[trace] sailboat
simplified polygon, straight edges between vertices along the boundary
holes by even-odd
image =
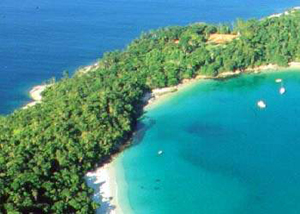
[[[285,93],[286,91],[286,89],[282,86],[279,90],[279,92],[281,95]]]
[[[257,102],[257,106],[260,108],[266,108],[267,105],[266,104],[264,101],[261,100]]]

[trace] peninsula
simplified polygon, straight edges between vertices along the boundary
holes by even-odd
[[[197,78],[222,78],[250,71],[262,66],[274,65],[284,67],[297,64],[300,60],[300,51],[299,47],[300,35],[300,11],[293,9],[287,13],[259,20],[254,19],[246,21],[238,20],[233,26],[198,23],[183,27],[179,26],[164,28],[150,32],[133,41],[125,50],[107,53],[99,62],[77,73],[71,78],[66,77],[48,87],[40,94],[42,99],[26,109],[17,110],[10,115],[0,118],[0,213],[93,213],[99,205],[92,201],[93,190],[87,186],[84,177],[86,173],[109,161],[112,156],[123,149],[125,145],[130,145],[130,140],[135,130],[138,118],[143,114],[143,96],[155,89],[177,86],[181,83]]]

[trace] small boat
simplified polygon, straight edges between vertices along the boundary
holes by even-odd
[[[281,87],[279,91],[280,94],[284,94],[286,91],[287,90],[283,87]]]
[[[260,108],[266,108],[266,103],[263,101],[261,100],[257,102],[257,106]]]
[[[277,83],[281,83],[282,81],[283,80],[279,78],[274,81]]]
[[[158,150],[158,155],[162,155],[163,153],[163,151],[161,149],[159,152]]]

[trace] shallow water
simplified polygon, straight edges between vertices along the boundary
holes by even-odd
[[[121,204],[124,198],[128,196],[131,209],[136,213],[172,213],[231,214],[300,213],[299,199],[300,193],[300,170],[298,166],[300,159],[299,129],[300,123],[298,116],[300,109],[300,72],[291,71],[252,75],[247,75],[225,81],[204,81],[175,95],[168,100],[149,111],[141,121],[148,129],[135,145],[123,153],[117,160],[118,167],[124,169],[125,180],[128,186],[126,190],[119,187]],[[283,78],[287,93],[283,95],[279,95],[280,84],[274,82],[275,78]],[[257,107],[256,102],[261,99],[266,100],[267,108],[262,110]],[[158,155],[158,150],[164,150],[163,155]]]
[[[184,25],[189,23],[201,21],[210,22],[231,22],[238,17],[246,18],[266,16],[272,13],[279,12],[299,4],[299,0],[267,0],[263,1],[244,0],[242,4],[236,0],[229,0],[225,1],[217,0],[206,1],[202,0],[167,0],[163,1],[155,0],[75,0],[54,1],[44,0],[0,0],[0,7],[0,114],[6,114],[29,102],[28,92],[30,88],[53,77],[60,78],[65,70],[72,72],[79,66],[89,64],[101,57],[104,52],[122,48],[143,31],[171,25]]]

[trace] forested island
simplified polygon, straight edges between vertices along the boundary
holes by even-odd
[[[300,61],[300,11],[293,10],[288,13],[259,20],[252,19],[247,21],[238,20],[232,25],[213,25],[202,23],[196,23],[185,27],[179,26],[160,29],[142,35],[131,43],[125,50],[107,53],[97,64],[86,72],[77,72],[71,78],[66,74],[64,78],[54,83],[43,92],[43,101],[29,108],[17,110],[10,115],[0,117],[0,213],[94,213],[95,209],[99,206],[93,202],[91,196],[94,191],[85,184],[84,176],[88,171],[100,166],[123,148],[129,144],[135,130],[138,119],[143,113],[143,96],[148,92],[154,89],[177,85],[187,79],[192,79],[202,75],[214,77],[229,71],[243,73],[246,69],[258,67],[262,65],[275,64],[281,66],[286,66],[291,62]]]

